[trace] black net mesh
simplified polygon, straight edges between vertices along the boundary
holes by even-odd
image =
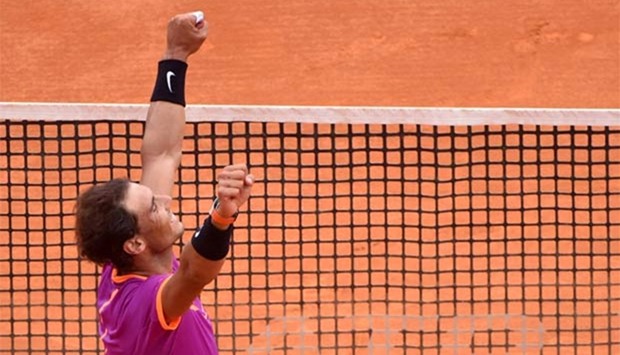
[[[335,354],[357,352],[392,353],[545,353],[611,354],[620,352],[620,127],[563,127],[508,125],[462,127],[448,126],[279,123],[204,123],[187,123],[183,157],[173,204],[189,232],[199,225],[211,206],[217,170],[231,163],[246,163],[258,179],[248,206],[239,217],[230,258],[216,282],[206,288],[201,298],[214,322],[221,352]],[[74,239],[73,210],[79,191],[117,176],[139,181],[142,122],[40,122],[2,121],[0,129],[0,353],[102,353],[97,331],[96,294],[98,268],[78,258]]]

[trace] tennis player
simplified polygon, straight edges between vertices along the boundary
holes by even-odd
[[[117,179],[91,188],[80,195],[76,208],[76,232],[78,245],[81,255],[103,266],[98,292],[99,331],[107,354],[202,354],[218,354],[217,345],[212,326],[199,297],[203,287],[216,278],[228,253],[233,224],[239,208],[248,200],[254,179],[245,165],[230,165],[218,173],[217,199],[204,223],[183,250],[179,262],[173,252],[173,245],[184,233],[182,222],[170,210],[172,187],[180,161],[185,118],[184,84],[188,57],[198,51],[207,36],[207,23],[194,12],[175,16],[169,21],[167,32],[167,49],[160,63],[146,123],[141,151],[142,171],[140,183]]]

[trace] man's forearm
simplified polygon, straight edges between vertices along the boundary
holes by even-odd
[[[146,121],[144,136],[141,152],[143,158],[149,158],[158,157],[163,155],[170,156],[175,156],[180,155],[183,137],[183,133],[185,124],[185,110],[183,106],[163,101],[156,101],[150,103]]]
[[[143,158],[157,157],[162,155],[175,156],[180,153],[183,136],[183,130],[185,122],[185,78],[188,66],[186,62],[188,54],[178,53],[172,48],[168,48],[158,66],[158,71],[151,99],[151,103],[147,115],[142,152]]]

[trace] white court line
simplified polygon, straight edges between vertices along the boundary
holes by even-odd
[[[203,122],[207,121],[222,122],[242,121],[255,122],[296,122],[319,123],[372,123],[397,124],[458,125],[495,125],[508,124],[541,125],[612,126],[620,126],[620,109],[527,108],[426,107],[382,107],[360,106],[263,106],[241,105],[189,105],[186,110],[186,118],[188,122]],[[0,102],[0,120],[33,120],[37,121],[80,120],[109,120],[116,121],[137,120],[144,121],[149,104],[58,103],[25,102]]]

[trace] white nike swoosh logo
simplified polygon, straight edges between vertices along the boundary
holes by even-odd
[[[172,71],[168,71],[166,74],[168,88],[171,94],[173,91],[171,85],[171,78],[172,76],[176,76]]]
[[[200,232],[200,230],[198,230],[194,235],[193,237],[196,238],[199,236]]]

